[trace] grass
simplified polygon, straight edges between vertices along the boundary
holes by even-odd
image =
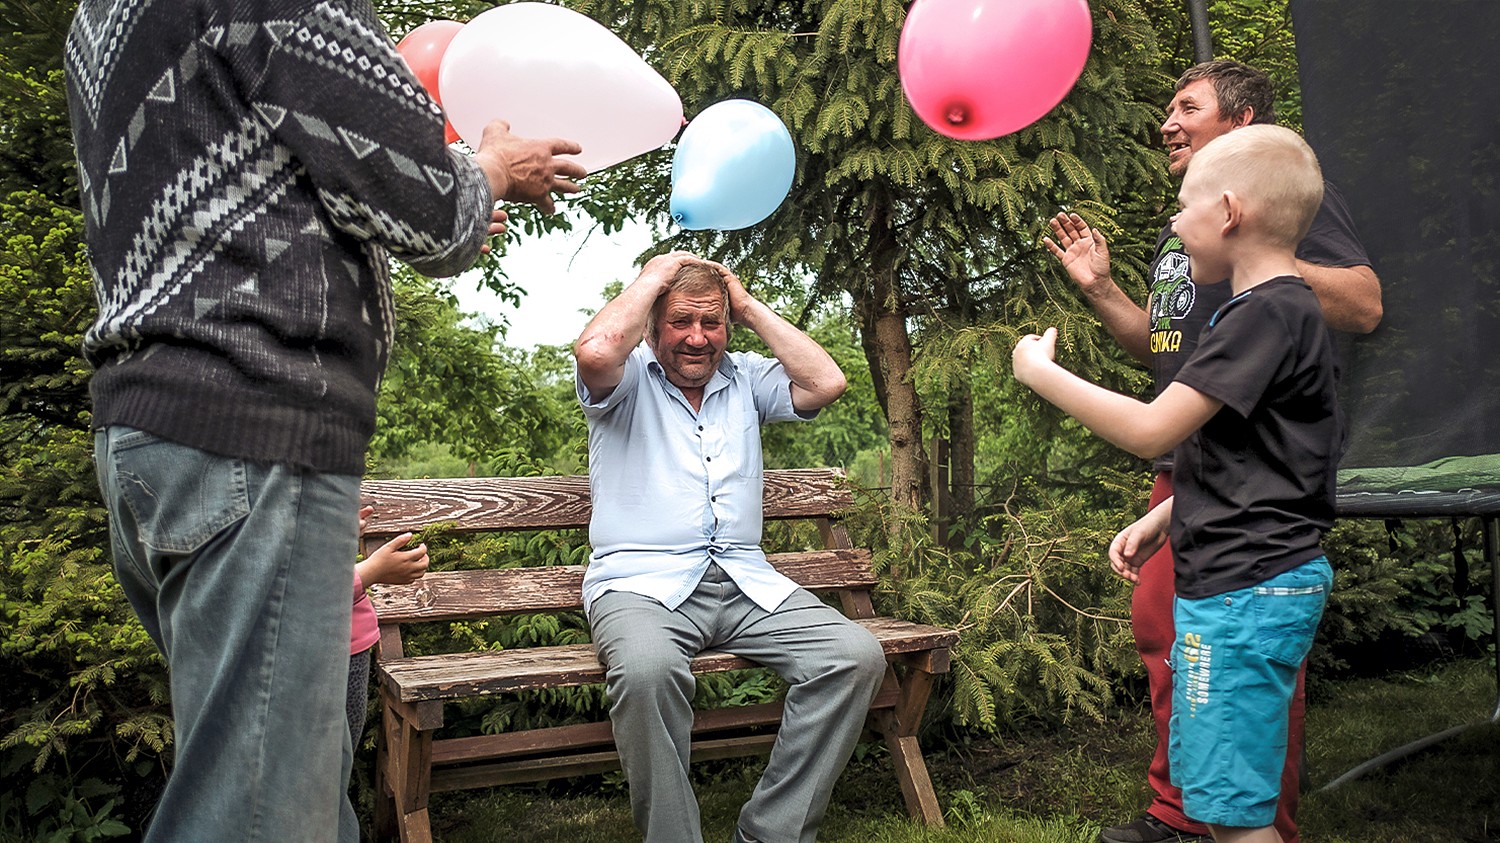
[[[1487,659],[1457,661],[1380,677],[1317,683],[1311,691],[1307,727],[1309,776],[1315,788],[1304,795],[1299,816],[1306,843],[1500,843],[1500,726],[1484,725],[1328,793],[1316,789],[1364,760],[1427,734],[1489,716],[1496,697],[1494,673]],[[928,829],[908,821],[883,749],[866,744],[839,782],[819,840],[828,843],[969,843],[1095,843],[1100,825],[1135,817],[1148,803],[1143,770],[1151,749],[1149,718],[1144,710],[1121,710],[1108,720],[965,743],[929,753],[929,765],[949,822],[946,829]],[[613,843],[636,839],[623,779],[617,774],[532,786],[433,796],[434,836],[446,843],[487,843],[498,838],[533,843]],[[713,762],[695,767],[706,841],[729,841],[737,813],[759,776],[760,762]]]

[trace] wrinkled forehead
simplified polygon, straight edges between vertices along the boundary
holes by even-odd
[[[1174,109],[1181,106],[1190,105],[1203,109],[1218,109],[1218,95],[1211,79],[1204,78],[1195,80],[1175,93],[1168,109]]]
[[[685,318],[722,317],[725,307],[723,296],[717,290],[694,293],[687,293],[679,291],[672,291],[668,293],[662,307],[662,317],[669,320]]]

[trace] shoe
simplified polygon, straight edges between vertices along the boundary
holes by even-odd
[[[747,835],[740,829],[736,827],[733,839],[733,843],[759,843]]]
[[[1208,835],[1201,835],[1179,830],[1148,814],[1132,822],[1103,829],[1100,835],[1100,843],[1212,843],[1212,837]]]

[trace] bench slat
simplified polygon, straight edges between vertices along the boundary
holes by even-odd
[[[407,586],[374,585],[368,590],[381,624],[432,621],[581,609],[584,566],[548,566],[540,567],[434,572]],[[871,566],[871,553],[864,549],[840,549],[773,554],[767,557],[775,568],[801,586],[813,591],[874,588],[877,581]]]
[[[366,537],[388,537],[451,521],[451,532],[464,533],[525,529],[559,529],[588,527],[591,500],[587,475],[546,477],[448,478],[413,480],[365,480],[361,485],[361,501],[376,507],[366,527]],[[853,495],[841,469],[783,469],[764,472],[763,518],[773,520],[839,515],[853,505]]]
[[[605,674],[590,644],[424,656],[381,662],[378,679],[386,690],[405,703],[458,699],[464,697],[602,683]],[[857,620],[877,637],[888,657],[952,646],[958,639],[957,631],[887,618]],[[717,672],[755,666],[750,660],[717,651],[705,651],[693,659],[694,673]]]
[[[506,761],[433,769],[430,791],[437,792],[522,783],[607,772],[621,768],[616,751],[598,752],[514,761]],[[777,733],[771,733],[724,739],[692,740],[690,750],[691,762],[766,754],[772,749]]]

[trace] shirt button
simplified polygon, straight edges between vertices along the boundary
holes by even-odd
[[[705,460],[707,462],[711,462],[712,460],[712,458],[710,457],[706,457]]]
[[[704,430],[704,426],[700,425],[697,428],[698,431],[702,431]]]
[[[715,495],[711,497],[711,502],[716,502],[717,500],[717,496]]]

